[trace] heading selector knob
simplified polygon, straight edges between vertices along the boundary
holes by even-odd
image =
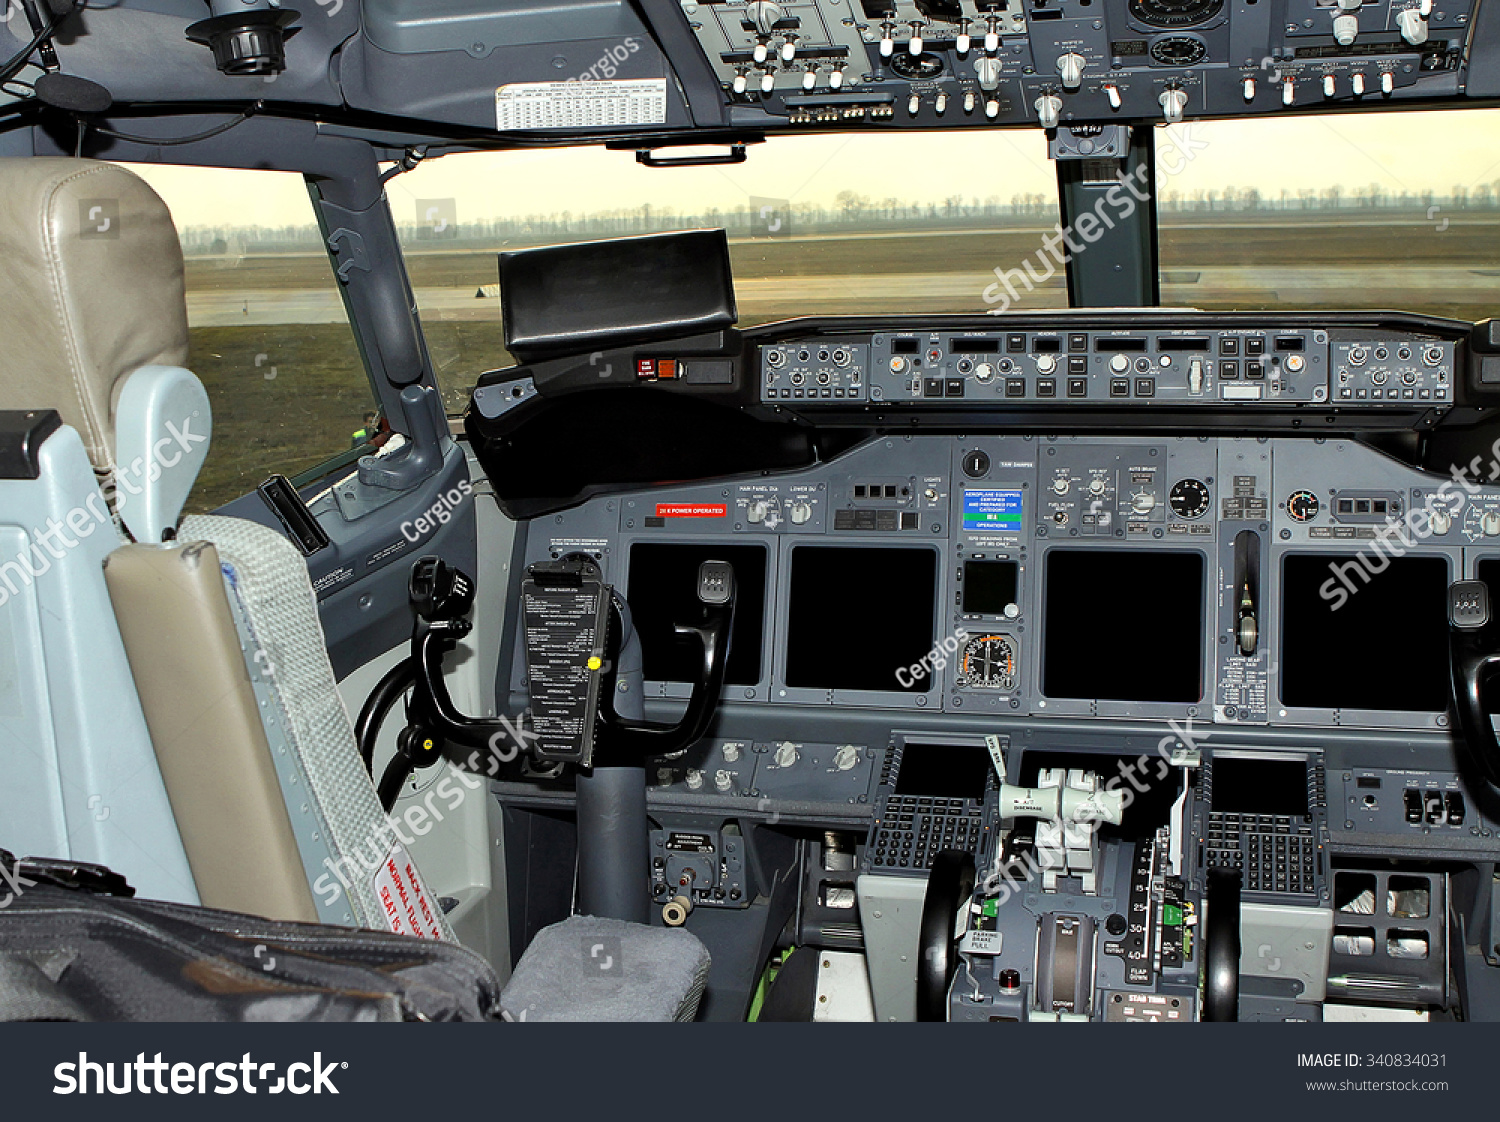
[[[1061,98],[1053,94],[1044,94],[1035,100],[1034,104],[1038,117],[1039,124],[1045,129],[1050,130],[1057,127],[1062,106]]]
[[[1036,367],[1039,374],[1050,374],[1055,371],[1057,364],[1057,357],[1049,353],[1044,353],[1036,356]]]
[[[1167,89],[1159,96],[1159,102],[1162,107],[1164,119],[1169,125],[1182,121],[1189,95],[1182,89]]]
[[[1077,90],[1081,85],[1086,59],[1076,52],[1069,52],[1059,57],[1056,65],[1064,88],[1070,90]]]

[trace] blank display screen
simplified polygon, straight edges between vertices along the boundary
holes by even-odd
[[[992,765],[986,747],[908,743],[904,749],[896,783],[896,794],[922,797],[983,799],[987,782]]]
[[[1353,554],[1289,555],[1283,559],[1281,596],[1280,695],[1288,706],[1436,712],[1446,709],[1449,692],[1447,601],[1448,565],[1443,557],[1378,558],[1388,563],[1382,572],[1371,574],[1368,562]]]
[[[679,637],[674,630],[676,624],[695,622],[699,608],[697,590],[699,565],[709,559],[727,561],[734,569],[736,588],[735,616],[731,631],[726,683],[736,685],[755,685],[760,681],[767,555],[762,546],[638,542],[631,547],[627,600],[642,647],[645,680],[693,683],[702,660],[701,644],[695,636]]]
[[[794,687],[923,693],[933,685],[931,675],[916,679],[908,670],[932,650],[935,636],[937,552],[926,548],[799,547],[792,549],[787,638],[786,685]]]
[[[1211,809],[1215,812],[1289,816],[1307,815],[1308,811],[1306,762],[1302,761],[1268,760],[1215,755],[1212,762],[1212,794]]]
[[[964,563],[962,587],[962,611],[968,613],[994,615],[1003,614],[1007,606],[1017,602],[1018,564],[1013,561],[983,560],[969,560]]]
[[[1196,552],[1052,549],[1047,553],[1043,661],[1043,694],[1055,698],[1187,703],[1202,699],[1204,560]]]

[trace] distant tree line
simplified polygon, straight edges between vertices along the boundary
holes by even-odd
[[[567,211],[500,218],[468,219],[460,212],[456,223],[443,223],[441,229],[415,222],[396,222],[403,244],[429,248],[487,246],[508,242],[529,244],[700,227],[723,227],[731,237],[769,236],[767,215],[747,201],[732,207],[709,207],[695,214],[649,204],[581,213]],[[939,201],[914,201],[844,190],[830,203],[790,202],[777,232],[805,235],[912,230],[985,228],[1010,225],[1049,225],[1056,220],[1056,197],[1039,193],[1015,193],[1008,201],[995,194],[982,199],[954,194]],[[1446,211],[1500,211],[1500,181],[1470,187],[1455,186],[1446,194],[1430,191],[1393,193],[1377,184],[1263,192],[1255,188],[1165,190],[1158,200],[1158,212],[1170,223],[1172,216],[1209,213],[1262,214],[1375,211],[1411,212],[1425,217],[1433,206]],[[277,253],[320,250],[317,226],[243,227],[188,226],[179,232],[185,254],[191,256],[238,257],[250,253]]]

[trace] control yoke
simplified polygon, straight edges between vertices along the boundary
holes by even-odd
[[[381,803],[389,811],[411,771],[439,762],[446,744],[487,750],[508,761],[522,752],[542,762],[570,762],[587,769],[596,763],[639,766],[648,758],[680,751],[703,737],[715,717],[725,677],[735,602],[734,569],[724,561],[704,561],[698,576],[699,619],[675,627],[679,634],[696,636],[703,650],[688,706],[680,721],[666,724],[621,718],[613,710],[614,663],[622,629],[613,595],[592,559],[578,555],[530,566],[522,595],[531,709],[519,718],[478,718],[463,714],[453,702],[443,676],[443,659],[474,627],[467,617],[474,604],[475,588],[472,578],[433,555],[414,562],[409,581],[409,598],[415,616],[408,656],[383,676],[363,706],[354,730],[366,769],[373,769],[375,740],[387,713],[406,692],[406,723],[397,739],[397,752],[378,783]]]
[[[1483,687],[1488,677],[1500,670],[1500,650],[1491,649],[1494,635],[1486,643],[1486,628],[1492,618],[1487,584],[1477,579],[1454,582],[1449,589],[1450,665],[1454,703],[1461,733],[1472,758],[1490,787],[1500,789],[1500,745],[1483,701]]]

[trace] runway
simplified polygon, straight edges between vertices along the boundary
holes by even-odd
[[[1163,268],[1162,301],[1164,306],[1274,307],[1279,303],[1346,308],[1398,309],[1415,304],[1492,304],[1500,311],[1500,269],[1425,266],[1399,267],[1288,265],[1243,267],[1199,266],[1174,263]],[[906,300],[930,310],[936,301],[952,312],[982,313],[998,306],[1005,293],[993,273],[923,273],[870,275],[866,274],[755,277],[736,280],[735,288],[742,321],[755,321],[758,308],[775,308],[781,316],[790,303],[810,314],[833,305],[845,311],[850,303],[867,304],[868,313],[898,313]],[[189,321],[192,327],[336,323],[347,319],[339,293],[332,285],[326,289],[204,289],[187,293]],[[424,320],[500,320],[499,300],[475,295],[475,287],[429,287],[415,289]],[[1013,309],[1058,307],[1066,301],[1061,271],[1029,292],[1013,272],[1010,276],[1018,298],[1011,301]],[[1020,261],[1003,263],[1004,269],[1023,269]]]

